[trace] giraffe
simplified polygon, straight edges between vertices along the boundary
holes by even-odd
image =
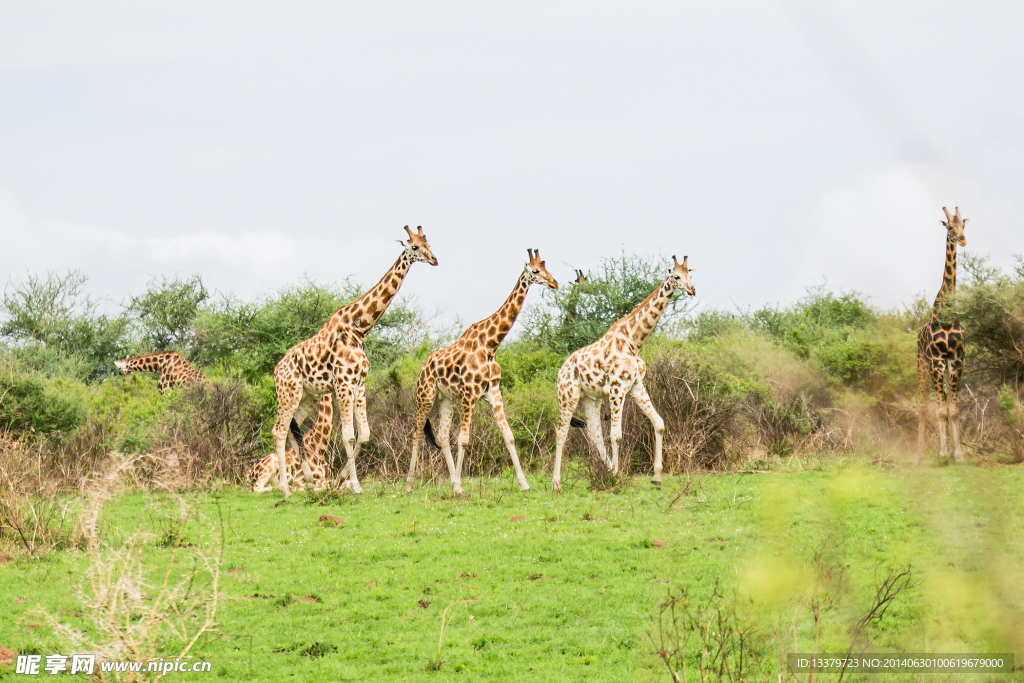
[[[510,455],[521,490],[528,491],[529,487],[516,452],[513,434],[505,416],[500,388],[501,369],[495,359],[496,350],[514,324],[530,286],[536,282],[557,290],[559,284],[549,273],[537,250],[527,250],[529,258],[512,291],[502,306],[493,315],[468,327],[454,345],[431,353],[419,374],[416,390],[416,409],[410,465],[405,492],[411,493],[422,433],[443,451],[449,470],[454,492],[462,494],[461,472],[466,447],[468,443],[473,412],[481,397],[489,403]],[[455,401],[460,404],[460,424],[458,438],[458,460],[454,463],[450,446],[449,433]],[[438,440],[434,438],[428,417],[436,398],[439,404]]]
[[[332,430],[333,406],[332,394],[328,392],[320,397],[316,418],[311,428],[302,434],[295,434],[297,424],[293,423],[292,433],[296,442],[302,442],[303,462],[309,471],[308,475],[304,472],[304,479],[298,479],[293,475],[290,483],[295,483],[297,488],[303,488],[307,477],[312,481],[312,490],[320,490],[326,487],[329,471],[325,454],[328,447]],[[255,463],[246,474],[246,481],[251,491],[258,493],[270,491],[277,478],[278,470],[277,456],[275,452],[267,455]],[[299,467],[299,460],[294,449],[287,449],[286,456],[290,473]]]
[[[940,317],[945,297],[956,292],[956,258],[957,246],[966,246],[964,228],[969,219],[962,219],[957,206],[953,216],[943,207],[946,219],[940,223],[947,228],[945,261],[942,285],[935,299],[930,319],[921,329],[918,336],[919,417],[918,441],[915,466],[922,464],[929,393],[929,380],[936,393],[936,414],[939,428],[940,446],[940,457],[947,456],[947,424],[953,441],[953,460],[963,462],[959,431],[958,392],[964,363],[965,349],[963,329],[958,323],[942,323]]]
[[[683,290],[691,296],[695,295],[686,258],[680,264],[673,255],[673,264],[666,279],[642,302],[617,322],[597,341],[572,353],[560,369],[557,381],[559,408],[559,420],[556,432],[556,449],[552,483],[555,491],[560,491],[560,468],[563,449],[570,427],[576,425],[574,413],[578,403],[582,403],[586,417],[588,437],[597,449],[602,460],[612,472],[617,472],[619,464],[619,446],[622,436],[622,415],[625,399],[630,395],[652,423],[655,435],[654,472],[652,483],[661,485],[663,421],[655,409],[643,383],[647,367],[639,354],[640,347],[653,330],[676,290]],[[601,402],[608,399],[611,415],[610,431],[612,456],[609,461],[605,448],[601,418]]]
[[[362,492],[356,473],[355,459],[370,433],[366,413],[365,378],[370,366],[363,348],[364,338],[394,299],[412,264],[420,260],[436,267],[438,262],[431,251],[421,226],[415,234],[405,225],[410,240],[398,243],[404,247],[401,255],[376,285],[354,301],[338,309],[315,335],[291,348],[276,366],[274,374],[278,403],[278,416],[273,430],[279,471],[286,474],[278,477],[278,487],[286,498],[290,495],[285,443],[290,431],[295,445],[293,420],[301,425],[315,399],[332,391],[337,401],[343,441],[347,456],[347,463],[342,472],[348,476],[343,486],[358,494]],[[354,428],[354,419],[358,426],[358,436]],[[295,448],[301,460],[302,450]]]
[[[209,380],[201,373],[188,363],[188,361],[177,352],[172,350],[147,354],[121,360],[114,361],[116,367],[121,371],[122,375],[128,376],[133,372],[160,372],[160,378],[158,384],[158,390],[163,391],[175,386],[187,386],[197,383],[205,383]]]

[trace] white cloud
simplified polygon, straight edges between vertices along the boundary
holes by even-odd
[[[33,216],[9,193],[0,192],[0,231],[5,247],[0,256],[0,272],[17,281],[27,272],[59,271],[69,268],[78,269],[91,278],[90,290],[95,294],[119,301],[131,291],[139,291],[153,275],[164,275],[201,273],[209,284],[249,295],[284,283],[269,275],[278,266],[297,258],[297,248],[290,238],[270,230],[232,234],[212,230],[144,235],[128,235],[117,231]]]

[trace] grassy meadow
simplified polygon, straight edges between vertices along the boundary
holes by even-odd
[[[629,404],[624,415],[623,473],[610,475],[577,429],[567,442],[562,494],[549,490],[558,409],[554,378],[568,354],[598,338],[662,281],[666,259],[624,255],[594,265],[586,285],[551,291],[521,314],[514,333],[497,351],[506,412],[533,491],[519,493],[502,439],[488,410],[475,411],[463,480],[468,497],[451,497],[443,458],[432,447],[423,451],[421,483],[412,495],[401,494],[409,460],[416,377],[429,352],[455,341],[464,324],[440,325],[408,299],[396,300],[366,339],[368,408],[372,434],[357,461],[365,492],[361,497],[330,492],[256,495],[244,490],[245,470],[269,451],[276,406],[272,371],[288,348],[308,337],[366,286],[303,283],[248,301],[207,291],[200,277],[158,281],[117,308],[94,302],[80,273],[33,275],[6,288],[0,298],[0,678],[17,679],[9,655],[96,652],[109,660],[190,658],[210,661],[217,678],[262,680],[780,681],[812,682],[810,674],[788,675],[779,664],[796,652],[1016,652],[1017,671],[970,680],[1024,680],[1024,262],[1009,274],[990,268],[984,258],[963,254],[960,291],[936,312],[966,329],[968,352],[959,405],[965,464],[938,454],[934,405],[928,409],[925,466],[911,469],[918,425],[916,334],[934,311],[925,297],[897,310],[876,310],[859,294],[816,287],[795,303],[746,311],[694,309],[693,299],[677,296],[641,352],[648,366],[646,386],[665,423],[665,485],[649,485],[653,436],[649,423]],[[210,378],[208,384],[159,392],[153,376],[120,377],[112,362],[119,357],[175,348]],[[896,680],[964,680],[962,675],[920,674]],[[108,674],[104,680],[156,680],[154,675]],[[328,460],[342,456],[336,429]]]
[[[708,602],[716,586],[741,625],[750,629],[753,663],[745,680],[776,679],[781,649],[813,650],[813,619],[808,600],[818,582],[831,605],[821,618],[818,651],[843,652],[850,646],[850,628],[874,599],[878,578],[891,568],[911,567],[912,582],[856,646],[884,652],[1024,652],[1024,472],[1020,468],[932,467],[916,470],[850,459],[828,468],[801,471],[798,463],[772,471],[671,477],[660,490],[642,480],[630,481],[610,492],[592,491],[582,478],[553,495],[540,477],[532,477],[533,492],[519,494],[511,477],[469,481],[468,498],[453,498],[429,482],[408,496],[386,481],[371,482],[363,497],[299,494],[282,506],[278,494],[255,495],[234,487],[177,495],[128,491],[107,500],[100,517],[103,536],[114,547],[140,530],[148,533],[139,548],[150,592],[162,582],[171,554],[198,548],[220,558],[217,624],[193,653],[226,680],[518,680],[573,681],[671,680],[657,650],[659,607],[669,593],[685,589],[695,602]],[[78,630],[92,628],[77,597],[87,553],[67,550],[38,561],[23,558],[0,567],[0,643],[21,652],[48,654],[68,649],[49,626],[44,612]],[[324,513],[344,519],[340,527],[317,524]],[[699,650],[690,648],[691,681]],[[448,615],[439,656],[438,641],[446,609]],[[200,572],[196,584],[210,583],[211,572]]]

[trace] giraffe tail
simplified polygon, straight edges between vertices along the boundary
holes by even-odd
[[[570,426],[573,428],[582,428],[586,427],[587,423],[583,420],[573,415],[570,420]]]
[[[302,438],[302,433],[299,425],[293,417],[290,424],[290,432],[294,438],[298,457],[300,462],[305,462]]]
[[[428,443],[436,449],[441,451],[441,447],[437,440],[430,420],[428,419],[425,424],[423,429],[424,435]]]

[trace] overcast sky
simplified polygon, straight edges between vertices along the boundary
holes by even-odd
[[[969,246],[1006,265],[1024,246],[1024,3],[1018,2],[698,2],[588,2],[301,3],[94,3],[0,2],[0,276],[21,280],[27,271],[78,269],[90,277],[90,291],[118,302],[143,290],[150,277],[201,274],[211,288],[248,298],[296,282],[305,274],[321,282],[375,282],[397,257],[403,224],[422,225],[441,266],[414,265],[402,292],[469,322],[492,313],[509,292],[531,247],[537,247],[560,282],[618,252],[690,256],[701,306],[726,307],[795,301],[811,283],[861,291],[886,308],[939,289],[943,260],[942,205],[962,207]]]

